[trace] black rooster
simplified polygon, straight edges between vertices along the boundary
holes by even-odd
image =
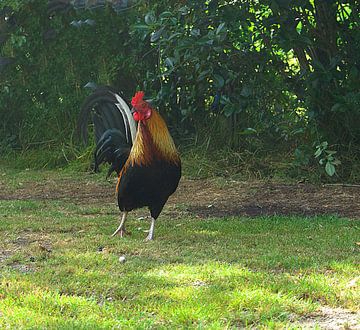
[[[131,101],[132,107],[131,111],[122,97],[109,87],[99,87],[85,101],[82,107],[78,123],[78,128],[85,142],[87,142],[87,134],[88,120],[91,113],[94,126],[96,144],[95,155],[95,170],[97,170],[100,164],[106,162],[111,163],[108,176],[114,171],[118,173],[117,194],[119,207],[122,212],[121,223],[113,235],[120,234],[121,238],[126,233],[125,226],[126,217],[129,211],[145,206],[149,208],[151,216],[151,226],[146,240],[153,240],[155,221],[161,212],[170,195],[174,193],[178,185],[181,175],[181,160],[172,138],[164,121],[160,115],[149,103],[145,101],[143,92],[137,92]]]

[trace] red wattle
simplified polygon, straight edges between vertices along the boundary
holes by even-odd
[[[141,118],[140,119],[140,114],[138,112],[134,112],[133,115],[135,121],[139,121]]]

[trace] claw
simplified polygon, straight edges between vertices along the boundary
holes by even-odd
[[[113,237],[117,235],[118,235],[122,238],[126,236],[124,235],[131,235],[131,232],[129,232],[125,229],[124,225],[122,229],[118,229],[110,236]]]
[[[122,217],[121,222],[119,226],[111,236],[112,237],[113,237],[118,234],[121,236],[119,237],[124,237],[127,233],[125,228],[125,224],[127,213],[128,212],[124,212],[122,215]]]
[[[153,241],[154,238],[152,234],[151,236],[150,234],[143,240],[146,242]]]

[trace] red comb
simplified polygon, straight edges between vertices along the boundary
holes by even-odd
[[[135,107],[141,103],[143,102],[143,98],[145,94],[143,91],[138,91],[138,93],[137,91],[132,99],[131,103],[133,107]]]

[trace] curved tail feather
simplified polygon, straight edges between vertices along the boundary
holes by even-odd
[[[107,177],[114,171],[119,173],[127,159],[133,142],[135,138],[136,130],[136,123],[127,104],[120,95],[116,93],[113,89],[107,86],[103,86],[96,89],[83,103],[78,120],[77,130],[84,143],[88,143],[88,123],[90,118],[94,125],[94,131],[96,146],[94,153],[94,169],[98,172],[99,165],[106,162],[111,164]]]
[[[136,133],[136,123],[127,104],[120,95],[115,92],[111,87],[105,86],[101,86],[96,89],[84,102],[81,107],[81,110],[79,116],[77,129],[81,137],[85,144],[88,142],[88,132],[87,128],[90,115],[92,114],[95,127],[95,131],[97,129],[96,124],[98,125],[98,131],[102,123],[104,129],[116,128],[125,133],[126,138],[129,142],[134,140]],[[97,142],[101,135],[96,134]],[[97,123],[94,122],[94,117],[97,117]]]

